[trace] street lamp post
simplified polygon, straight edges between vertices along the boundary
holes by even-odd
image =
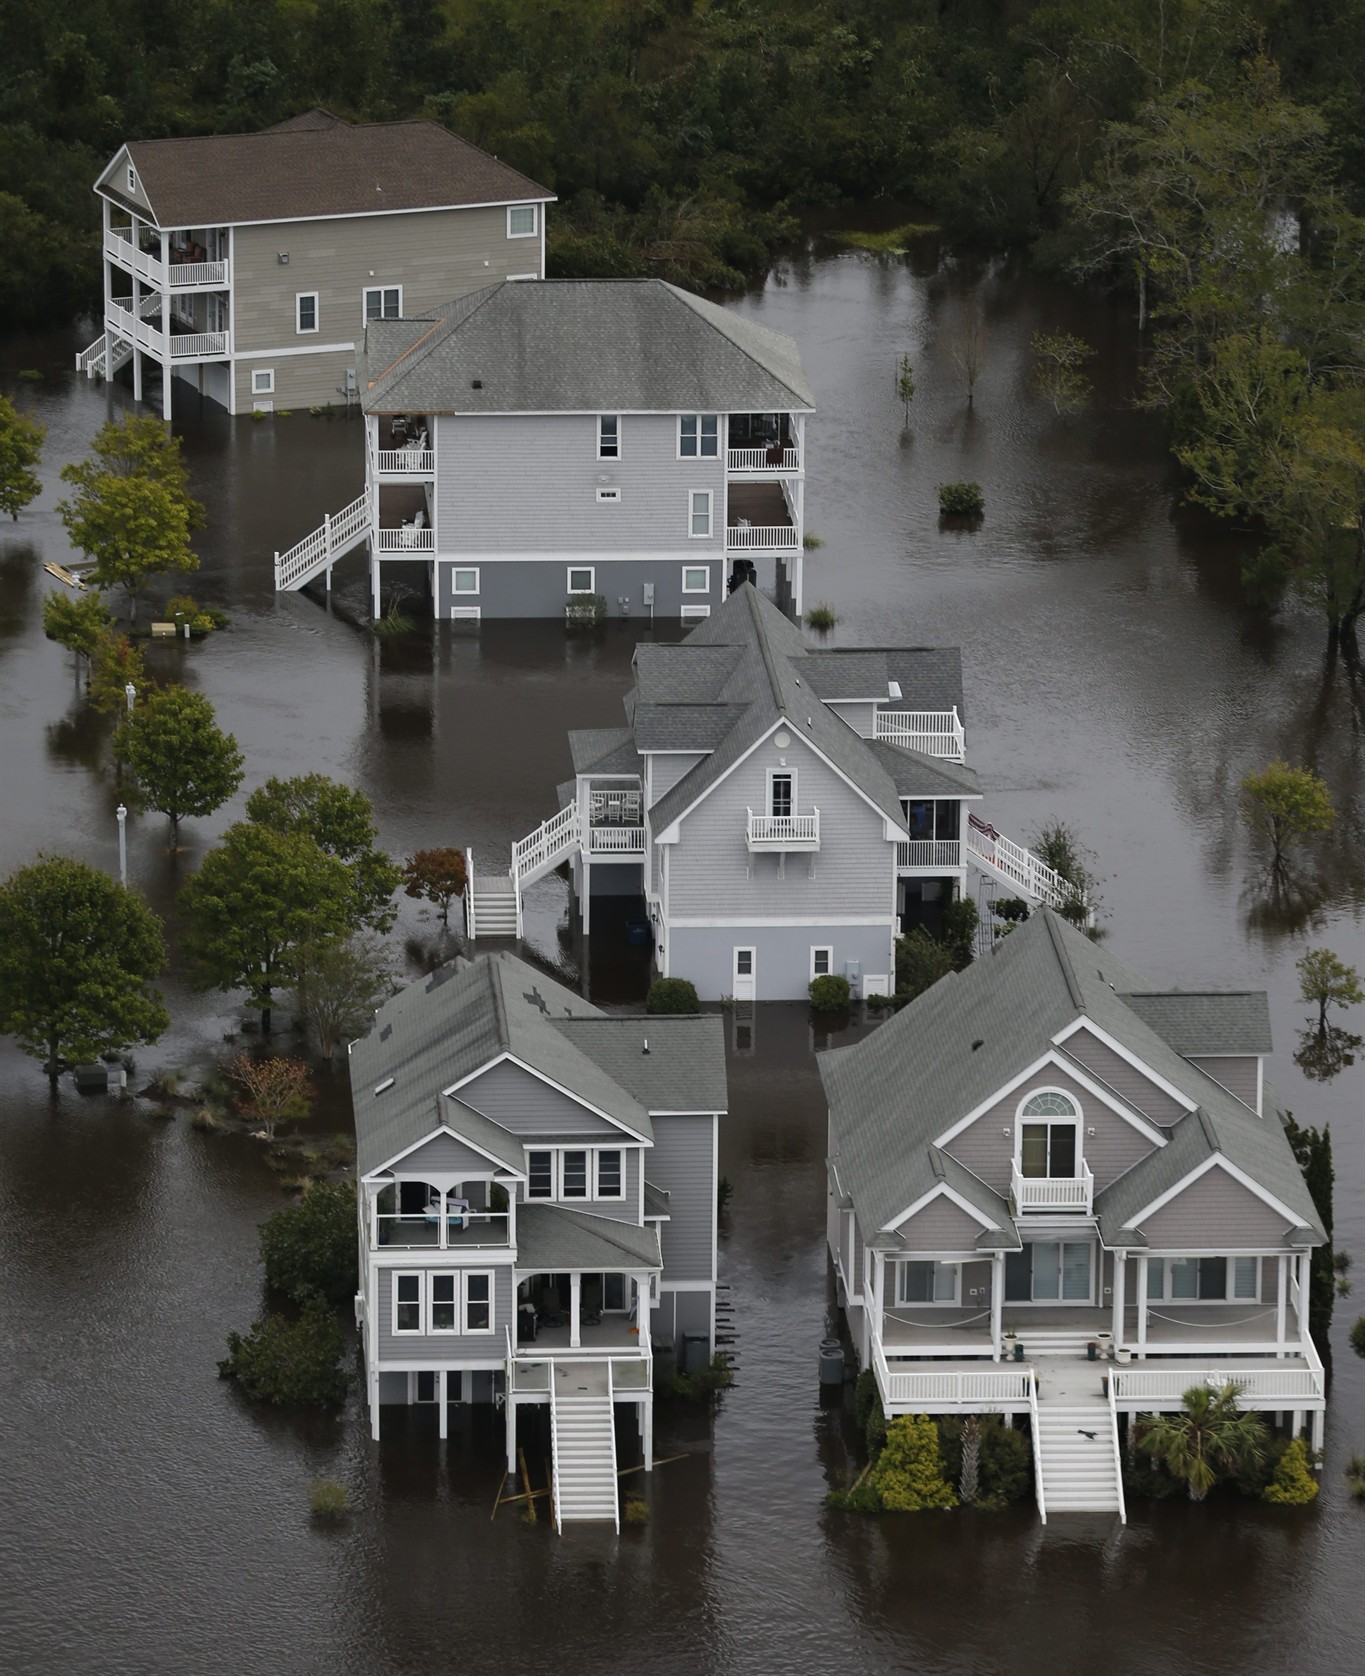
[[[121,802],[116,811],[119,835],[119,872],[121,885],[126,888],[127,882],[126,839],[126,821],[128,810]]]

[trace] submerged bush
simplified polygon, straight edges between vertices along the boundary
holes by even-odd
[[[818,1012],[836,1012],[847,1008],[850,998],[850,983],[846,977],[833,974],[824,974],[813,979],[809,986],[809,996],[811,1007]]]
[[[975,482],[958,482],[938,485],[939,507],[941,515],[950,516],[979,517],[984,513],[984,496],[980,485]]]
[[[309,1483],[308,1490],[310,1512],[319,1520],[334,1522],[344,1517],[350,1509],[349,1493],[345,1486],[334,1480],[326,1478],[316,1478]]]
[[[978,1506],[997,1506],[1026,1499],[1032,1494],[1032,1459],[1029,1443],[1021,1430],[1006,1427],[999,1416],[978,1415],[980,1453]],[[962,1471],[963,1421],[953,1418],[939,1420],[940,1443],[945,1474],[950,1481],[957,1482]]]
[[[953,953],[946,945],[935,940],[921,927],[917,927],[906,936],[897,938],[895,948],[896,970],[896,999],[902,1003],[914,999],[954,969]]]
[[[646,1002],[646,1011],[651,1014],[695,1014],[700,1012],[700,1003],[695,987],[690,981],[678,978],[659,978],[650,986]]]
[[[962,897],[947,903],[943,910],[943,943],[950,951],[955,969],[961,970],[971,963],[980,916],[975,903],[970,897]]]
[[[626,1496],[622,1509],[622,1523],[633,1526],[642,1526],[648,1524],[650,1515],[648,1503],[641,1495]]]
[[[939,1447],[938,1430],[933,1420],[926,1415],[913,1416],[905,1415],[892,1420],[887,1424],[885,1444],[866,1482],[878,1494],[884,1511],[905,1512],[950,1508],[957,1505],[957,1496],[944,1476]]]
[[[1307,1448],[1302,1438],[1293,1438],[1281,1457],[1272,1478],[1262,1493],[1262,1498],[1269,1503],[1283,1505],[1305,1505],[1317,1498],[1320,1486],[1309,1469]]]
[[[316,1293],[333,1303],[344,1303],[354,1295],[358,1284],[356,1189],[352,1182],[313,1182],[299,1203],[276,1213],[260,1228],[260,1249],[268,1286],[300,1303]]]
[[[248,1400],[276,1405],[337,1406],[344,1402],[352,1377],[341,1364],[346,1348],[345,1336],[333,1311],[322,1299],[314,1297],[296,1319],[274,1312],[253,1323],[247,1334],[229,1333],[227,1357],[219,1363],[220,1377],[236,1379]]]
[[[811,607],[805,614],[805,622],[807,627],[823,633],[832,630],[840,620],[832,605],[824,602]]]

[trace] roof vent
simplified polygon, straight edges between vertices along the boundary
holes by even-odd
[[[395,1079],[393,1076],[389,1076],[378,1084],[374,1089],[374,1096],[378,1096],[394,1085]]]
[[[647,1037],[643,1042],[643,1047],[642,1051],[644,1055],[649,1055],[650,1051]]]
[[[971,1051],[976,1052],[984,1043],[984,1039],[975,1039],[971,1045]]]
[[[894,680],[888,680],[888,696],[890,700],[900,701],[902,698],[902,690],[898,681]]]
[[[473,379],[471,382],[471,388],[475,390],[481,390],[483,387],[483,381],[480,379]]]

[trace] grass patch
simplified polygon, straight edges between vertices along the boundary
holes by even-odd
[[[225,1126],[218,1113],[210,1106],[202,1106],[195,1109],[190,1115],[189,1122],[191,1127],[202,1132],[222,1132]]]
[[[813,532],[808,532],[803,535],[803,548],[807,551],[818,550],[824,546],[823,538]]]
[[[807,627],[822,633],[831,631],[840,620],[832,605],[826,602],[821,602],[811,607],[805,614],[805,622]]]
[[[28,382],[36,382],[41,381],[44,377],[42,370],[31,368],[25,369],[20,369],[17,375],[20,380]]]
[[[316,1478],[309,1483],[308,1496],[310,1511],[316,1519],[326,1522],[335,1522],[344,1518],[350,1509],[350,1497],[346,1487],[337,1481],[326,1478]]]
[[[648,1504],[642,1496],[627,1496],[624,1501],[622,1509],[622,1522],[627,1525],[636,1526],[644,1526],[649,1522],[650,1514]]]
[[[833,232],[828,235],[832,241],[845,246],[882,254],[904,255],[914,239],[936,234],[940,231],[935,223],[907,223],[884,232],[874,232],[855,230]]]

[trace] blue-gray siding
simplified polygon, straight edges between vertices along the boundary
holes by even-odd
[[[425,1268],[418,1256],[420,1260],[380,1268],[377,1272],[377,1295],[373,1302],[373,1316],[377,1329],[374,1340],[381,1363],[440,1364],[505,1359],[506,1345],[505,1327],[513,1325],[513,1272],[509,1264],[494,1268],[494,1330],[492,1334],[395,1334],[393,1330],[394,1311],[392,1274],[396,1272],[449,1273],[452,1267]],[[473,1262],[464,1266],[473,1270],[488,1267]]]
[[[449,553],[456,543],[448,538],[449,525],[436,524],[437,542],[435,616],[448,619],[452,608],[476,607],[486,619],[563,618],[567,600],[568,568],[592,565],[594,590],[604,598],[608,617],[648,623],[654,619],[680,619],[683,605],[718,607],[724,597],[725,567],[715,553],[691,554],[669,550],[654,556],[617,558],[595,551],[581,554],[550,544],[558,556],[532,560],[505,560],[480,554],[476,560],[451,560]],[[682,595],[683,564],[707,568],[708,585],[706,593]],[[478,570],[478,592],[454,593],[454,569],[472,566]],[[652,609],[647,600],[646,585],[655,591]]]
[[[557,1135],[599,1135],[625,1138],[621,1129],[514,1063],[502,1061],[459,1089],[459,1098],[515,1134],[552,1140]]]
[[[713,1119],[709,1117],[654,1117],[655,1148],[650,1158],[650,1178],[670,1193],[670,1220],[660,1224],[664,1281],[713,1281],[715,1272],[714,1227],[716,1200],[716,1162],[713,1141]]]
[[[394,1166],[395,1173],[402,1176],[420,1176],[426,1170],[442,1174],[465,1172],[471,1177],[489,1176],[500,1167],[485,1155],[450,1135],[440,1133],[410,1153]]]
[[[667,933],[668,974],[692,981],[703,999],[713,1000],[734,993],[734,947],[754,947],[757,1000],[805,1000],[809,988],[811,947],[832,947],[834,973],[844,975],[847,963],[857,963],[861,980],[868,974],[887,976],[894,970],[894,925],[889,916],[883,925],[848,926],[835,923],[800,926],[741,924],[712,927],[673,927]]]

